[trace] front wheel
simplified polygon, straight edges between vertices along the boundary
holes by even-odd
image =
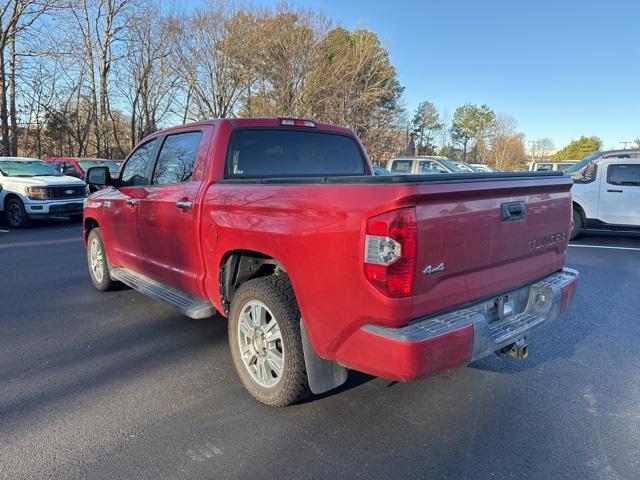
[[[300,329],[300,315],[291,284],[286,276],[275,275],[251,280],[245,283],[238,289],[233,298],[228,325],[230,346],[236,371],[245,387],[254,398],[267,405],[277,407],[284,406],[299,402],[311,394],[306,373]]]
[[[5,218],[7,223],[10,227],[17,228],[21,228],[29,226],[31,222],[28,217],[23,203],[20,199],[16,198],[11,198],[7,203],[5,207]]]
[[[100,291],[106,291],[112,288],[114,283],[110,276],[103,241],[99,228],[94,228],[89,232],[87,243],[87,258],[90,275],[93,284],[96,289]]]

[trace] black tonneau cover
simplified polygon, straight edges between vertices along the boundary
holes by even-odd
[[[398,175],[383,176],[379,175],[333,176],[320,177],[316,176],[276,177],[239,177],[220,179],[215,183],[222,184],[405,184],[428,183],[454,183],[511,180],[516,179],[527,179],[545,177],[560,177],[564,175],[563,171],[528,172],[491,172],[457,173]]]

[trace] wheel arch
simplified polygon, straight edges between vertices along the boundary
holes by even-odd
[[[572,202],[572,209],[578,211],[584,224],[586,221],[586,216],[584,208],[576,201],[574,199]]]
[[[218,269],[218,282],[221,304],[225,315],[229,314],[230,305],[235,293],[240,286],[247,281],[255,278],[264,277],[277,274],[287,274],[286,269],[280,261],[272,256],[258,251],[242,249],[236,249],[226,252],[222,257]]]
[[[3,208],[6,209],[6,206],[11,199],[17,199],[21,201],[22,201],[22,198],[17,193],[11,192],[7,192],[3,200]]]
[[[83,220],[83,227],[85,240],[87,239],[90,232],[95,228],[99,227],[99,223],[98,222],[95,218],[91,217],[85,217]]]

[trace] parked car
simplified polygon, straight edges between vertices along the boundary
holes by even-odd
[[[571,233],[572,239],[579,235],[582,230],[605,230],[640,233],[640,158],[606,157],[592,160],[574,176],[574,186],[572,190],[573,202],[573,225]]]
[[[246,389],[258,400],[272,406],[283,406],[338,386],[346,380],[348,368],[404,382],[458,368],[494,352],[521,358],[527,355],[526,339],[535,330],[558,317],[570,301],[577,284],[578,272],[563,268],[570,229],[571,179],[558,173],[514,173],[400,176],[376,176],[356,135],[346,128],[295,119],[218,119],[162,130],[144,139],[129,156],[115,181],[104,166],[91,168],[86,177],[93,185],[109,187],[92,194],[85,203],[84,233],[90,277],[97,290],[108,290],[118,280],[195,318],[214,316],[216,311],[228,318],[229,343],[235,368]]]
[[[122,163],[121,161],[95,158],[61,157],[52,157],[44,159],[45,162],[50,164],[57,170],[64,175],[73,176],[84,180],[88,169],[95,166],[104,166],[108,167],[111,175],[115,179]]]
[[[461,171],[470,173],[479,171],[473,166],[473,165],[463,161],[451,161],[451,164],[452,163],[458,167]]]
[[[38,159],[15,157],[0,157],[0,182],[3,186],[2,199],[0,209],[4,214],[7,224],[12,227],[17,228],[27,226],[31,220],[53,216],[65,216],[74,219],[82,219],[83,200],[87,195],[85,182],[74,177],[64,176],[49,165]]]
[[[429,156],[418,156],[416,157],[399,157],[390,159],[387,163],[387,170],[397,174],[428,174],[451,173],[463,173],[466,171],[445,157]]]
[[[486,165],[482,164],[471,164],[472,167],[478,172],[493,172],[498,171]]]
[[[394,175],[393,173],[380,166],[374,165],[373,167],[373,171],[375,175],[390,176]]]
[[[563,161],[561,162],[535,162],[530,165],[530,171],[564,171],[573,166],[578,162],[576,161]]]

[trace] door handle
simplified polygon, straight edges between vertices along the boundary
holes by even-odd
[[[136,199],[127,199],[126,202],[128,205],[132,205],[133,206],[138,205],[139,201]]]
[[[192,203],[191,201],[177,201],[176,203],[176,207],[179,209],[191,209],[193,204]]]
[[[607,192],[614,193],[623,193],[623,190],[613,189],[607,189]]]

